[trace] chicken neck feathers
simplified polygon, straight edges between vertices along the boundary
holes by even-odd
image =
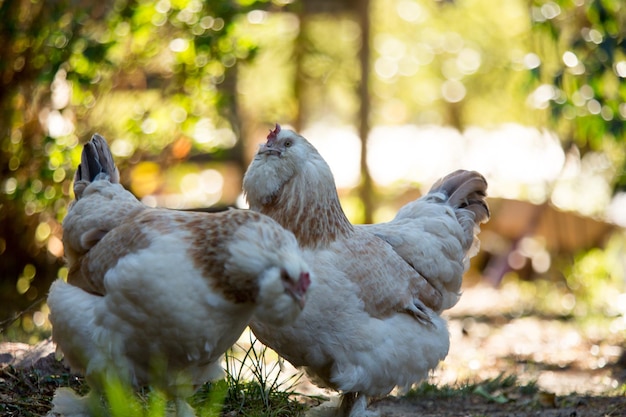
[[[350,236],[354,229],[341,208],[333,177],[327,164],[311,145],[308,159],[297,166],[270,155],[258,154],[247,171],[244,180],[244,190],[251,209],[267,215],[295,234],[301,247],[313,248],[326,246],[339,239]]]

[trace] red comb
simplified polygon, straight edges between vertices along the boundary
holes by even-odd
[[[311,283],[310,276],[311,275],[307,272],[301,272],[300,277],[298,285],[298,289],[304,293],[309,287]]]
[[[272,131],[270,128],[270,132],[267,137],[267,143],[272,143],[276,138],[279,133],[280,133],[281,129],[280,125],[277,123],[276,123],[275,127]]]

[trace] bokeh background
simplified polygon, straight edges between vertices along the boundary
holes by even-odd
[[[96,131],[107,138],[120,169],[123,184],[147,205],[181,209],[218,210],[228,206],[245,207],[240,181],[253,154],[275,122],[298,129],[316,145],[333,168],[343,205],[353,223],[389,220],[400,206],[424,193],[435,179],[457,168],[477,169],[488,177],[493,218],[481,233],[482,249],[466,279],[466,287],[487,286],[490,299],[515,295],[514,317],[536,314],[603,327],[598,338],[610,337],[618,347],[626,331],[626,233],[626,5],[620,0],[297,0],[250,0],[0,0],[0,341],[35,342],[50,334],[45,297],[51,281],[68,273],[63,263],[62,221],[72,197],[72,179],[84,144]],[[600,353],[600,342],[588,348]]]

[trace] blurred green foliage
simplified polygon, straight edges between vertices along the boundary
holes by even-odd
[[[233,141],[213,140],[223,127],[236,128],[234,116],[229,112],[233,96],[229,78],[235,63],[251,58],[255,51],[255,41],[233,34],[237,17],[265,1],[236,1],[162,0],[158,2],[140,0],[96,1],[0,1],[0,170],[0,252],[1,256],[0,303],[3,307],[0,319],[10,321],[14,313],[42,298],[62,263],[61,223],[71,198],[71,180],[80,156],[79,141],[97,131],[120,142],[112,144],[123,168],[127,159],[158,159],[164,166],[195,153],[210,152],[217,155],[234,146]],[[201,134],[196,131],[199,124],[205,127]]]
[[[620,0],[544,0],[496,2],[489,0],[372,0],[369,7],[372,37],[371,74],[359,74],[360,29],[354,11],[366,3],[338,1],[342,12],[323,11],[325,2],[274,0],[109,0],[100,3],[93,0],[0,0],[0,302],[0,322],[9,323],[14,315],[43,298],[51,281],[63,273],[61,223],[72,197],[71,180],[82,150],[79,145],[96,131],[107,137],[122,173],[122,182],[140,197],[173,192],[185,182],[223,181],[224,194],[192,196],[198,204],[234,203],[240,188],[239,180],[246,161],[244,144],[238,139],[254,132],[256,127],[276,121],[292,122],[298,127],[317,122],[356,125],[359,105],[358,82],[365,76],[371,91],[371,124],[446,124],[462,129],[470,125],[491,126],[508,122],[555,128],[567,149],[606,153],[617,172],[610,185],[617,190],[626,187],[626,150],[624,146],[626,113],[625,7]],[[4,337],[13,338],[12,330],[40,330],[46,307],[38,314],[26,313]],[[204,171],[197,173],[199,160]]]
[[[561,0],[554,1],[533,0],[531,8],[534,48],[541,62],[528,73],[540,83],[540,106],[549,108],[552,123],[567,149],[574,145],[584,154],[591,151],[605,152],[615,163],[621,165],[613,185],[615,190],[626,190],[626,163],[623,146],[626,135],[626,35],[626,6],[622,0],[589,0],[585,1]]]

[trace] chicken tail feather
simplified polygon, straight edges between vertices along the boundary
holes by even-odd
[[[479,224],[486,222],[490,216],[490,212],[486,202],[487,182],[480,173],[473,171],[458,170],[438,180],[432,187],[429,193],[444,193],[447,197],[447,201],[454,209],[465,209],[474,213],[474,223]]]
[[[487,181],[480,173],[473,171],[457,170],[437,181],[432,187],[428,194],[443,194],[446,199],[446,203],[452,206],[458,221],[464,231],[464,238],[461,243],[467,255],[466,259],[467,261],[478,252],[479,242],[477,235],[480,230],[480,224],[488,221],[490,216],[490,211],[486,201],[487,185]]]
[[[120,179],[118,170],[114,162],[112,154],[105,139],[98,134],[94,134],[91,140],[84,146],[81,158],[81,162],[75,174],[74,183],[74,191],[76,199],[80,199],[83,191],[88,184],[97,180],[107,180],[113,183],[119,183]]]

